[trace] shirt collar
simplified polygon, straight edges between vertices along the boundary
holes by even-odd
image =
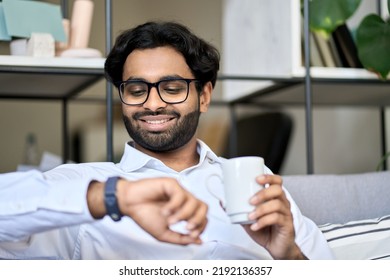
[[[199,164],[203,163],[206,159],[207,160],[212,163],[217,162],[221,163],[221,159],[212,151],[210,147],[209,147],[202,141],[198,139],[197,142],[197,149],[198,153],[200,156]]]
[[[126,172],[131,172],[137,170],[150,164],[162,165],[165,166],[161,161],[142,152],[134,148],[132,141],[125,144],[124,153],[119,164],[119,168]],[[221,161],[219,157],[202,141],[198,139],[197,142],[197,149],[199,156],[200,154],[199,161],[199,165],[203,163],[206,159],[207,160],[212,163]]]

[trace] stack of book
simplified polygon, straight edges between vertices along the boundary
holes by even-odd
[[[350,30],[346,24],[341,25],[327,38],[318,33],[314,32],[310,33],[310,56],[311,66],[330,67],[361,68],[363,67],[358,57],[356,45]]]

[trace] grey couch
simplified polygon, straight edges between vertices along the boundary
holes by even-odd
[[[338,259],[383,259],[390,258],[390,171],[342,175],[300,175],[283,177],[285,187],[290,193],[300,208],[303,214],[315,222],[322,231],[327,239],[330,246]]]

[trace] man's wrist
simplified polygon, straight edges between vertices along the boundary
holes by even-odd
[[[104,183],[97,181],[91,181],[88,188],[87,195],[87,200],[88,208],[92,217],[96,219],[100,219],[104,217],[106,215],[106,211],[104,201]]]
[[[293,252],[290,258],[288,259],[297,260],[308,260],[308,259],[303,253],[297,244],[296,246],[295,244]]]

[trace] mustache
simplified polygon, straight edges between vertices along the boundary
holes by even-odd
[[[153,111],[148,111],[138,112],[133,115],[133,119],[137,120],[138,119],[146,116],[150,116],[167,115],[171,115],[178,118],[179,116],[180,118],[181,114],[175,111],[168,110],[162,109],[163,110]]]

